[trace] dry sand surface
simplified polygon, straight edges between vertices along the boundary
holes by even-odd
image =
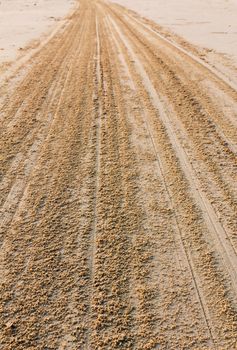
[[[13,60],[18,56],[20,52],[27,44],[31,43],[35,44],[33,40],[39,40],[39,37],[47,33],[55,27],[55,22],[61,22],[65,16],[76,2],[73,0],[0,0],[0,63]]]
[[[0,306],[0,350],[46,349],[95,350],[111,349],[160,350],[233,350],[237,348],[237,157],[237,121],[236,116],[237,88],[218,73],[161,37],[157,25],[120,6],[100,0],[81,0],[80,5],[61,30],[31,58],[29,68],[19,80],[18,71],[1,84],[0,114],[1,122],[1,167]]]
[[[223,54],[227,54],[237,62],[237,0],[183,0],[179,1],[175,0],[116,0],[116,2],[134,10],[142,14],[146,17],[180,35],[194,44],[214,50]]]

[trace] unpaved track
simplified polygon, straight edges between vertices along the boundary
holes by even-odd
[[[54,37],[35,56],[33,65],[14,91],[1,100],[1,246],[0,250],[1,274],[0,297],[1,301],[0,350],[35,349],[235,349],[237,345],[237,160],[236,156],[237,142],[237,93],[234,86],[155,33],[157,27],[123,8],[98,0],[82,1],[64,31]]]

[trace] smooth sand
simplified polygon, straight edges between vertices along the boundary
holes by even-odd
[[[116,0],[116,2],[133,10],[144,16],[153,20],[157,23],[168,28],[174,32],[180,35],[185,39],[196,45],[217,51],[218,53],[226,54],[230,57],[237,63],[237,0],[184,0],[180,1],[174,0]]]
[[[76,2],[73,0],[0,0],[0,63],[14,60],[18,55],[21,49],[28,45],[33,40],[35,40],[42,36],[42,34],[49,33],[60,20],[61,22]]]

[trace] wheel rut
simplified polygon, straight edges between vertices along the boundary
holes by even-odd
[[[237,160],[236,156],[237,134],[235,121],[236,103],[236,88],[231,82],[201,61],[166,38],[158,32],[155,24],[118,5],[102,0],[81,0],[66,27],[48,40],[32,59],[26,73],[19,79],[14,75],[4,83],[3,92],[9,87],[9,94],[1,100],[0,113],[2,122],[1,135],[1,229],[0,342],[3,349],[134,349],[235,349],[237,344],[237,247],[236,230],[237,190]]]

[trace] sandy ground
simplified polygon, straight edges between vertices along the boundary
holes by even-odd
[[[190,42],[196,45],[217,51],[218,53],[226,54],[234,60],[237,66],[237,0],[184,0],[180,1],[172,0],[117,0],[116,2],[129,8],[165,27],[178,34]]]
[[[62,21],[63,17],[68,13],[75,3],[75,0],[0,0],[0,63],[14,60],[19,55],[19,51],[34,40],[39,40],[43,33],[48,35],[51,30],[55,28],[56,23]]]
[[[117,5],[100,0],[80,0],[80,6],[68,20],[68,24],[34,55],[25,74],[16,79],[14,73],[0,87],[0,194],[0,306],[0,350],[44,349],[61,350],[158,350],[233,350],[237,348],[237,187],[237,120],[236,115],[237,89],[213,70],[159,35],[156,24],[146,20]]]

